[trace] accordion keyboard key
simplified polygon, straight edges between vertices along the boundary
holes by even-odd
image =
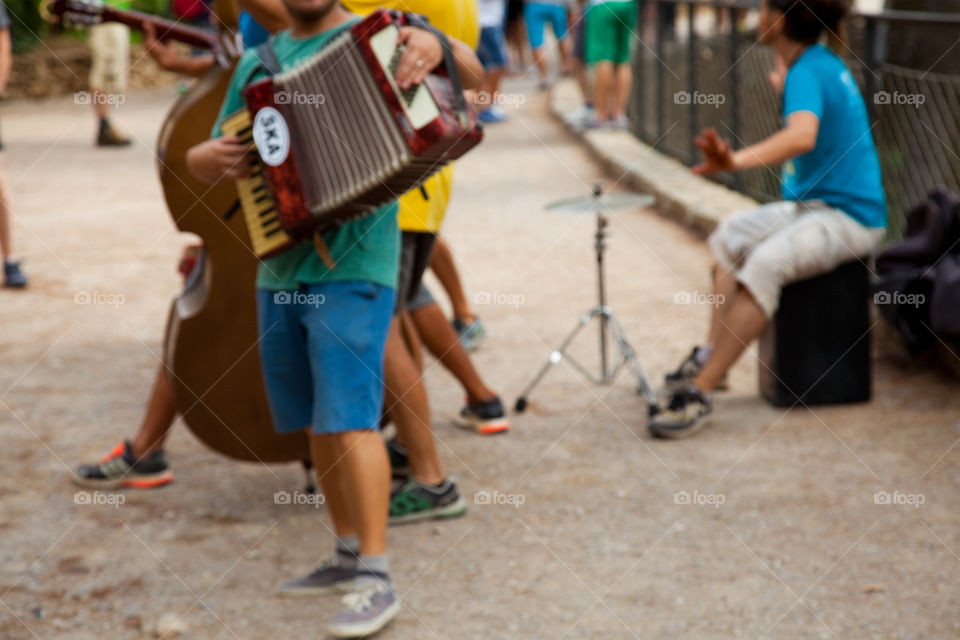
[[[263,256],[280,251],[292,245],[293,241],[280,225],[274,203],[262,172],[262,166],[258,163],[250,178],[236,180],[236,184],[240,205],[250,238],[253,251],[258,256]],[[249,111],[245,109],[224,120],[221,127],[223,134],[240,138],[241,142],[253,145]]]

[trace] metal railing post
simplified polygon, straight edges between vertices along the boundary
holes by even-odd
[[[695,96],[697,88],[696,81],[696,45],[694,3],[690,2],[686,4],[688,12],[688,79],[690,99],[689,126],[689,144],[690,164],[694,165],[697,161],[697,150],[693,141],[697,134],[697,103]]]
[[[646,55],[642,46],[636,46],[634,50],[635,79],[633,85],[633,97],[637,122],[634,128],[641,139],[645,139],[647,134],[646,129],[646,102],[645,91],[646,87],[644,81],[645,75]],[[646,1],[636,3],[638,14],[637,19],[638,31],[637,38],[642,41],[643,33],[643,13],[646,8]],[[581,19],[585,19],[585,15],[581,15]],[[583,11],[587,10],[586,6]]]
[[[735,20],[736,16],[735,9],[728,8],[731,27],[730,34],[730,51],[731,123],[731,127],[734,138],[733,144],[738,146],[742,144],[742,135],[740,115],[740,76],[738,68],[739,54],[739,34]],[[742,175],[738,172],[733,172],[733,179],[734,188],[741,191],[743,187]]]
[[[655,21],[656,41],[656,87],[655,91],[656,101],[656,125],[657,131],[655,140],[657,149],[663,152],[663,136],[665,128],[664,121],[665,117],[664,108],[664,72],[663,15],[663,0],[656,0],[656,17]]]

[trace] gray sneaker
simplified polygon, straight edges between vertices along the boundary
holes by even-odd
[[[277,594],[285,596],[312,596],[336,593],[345,593],[352,590],[357,572],[355,567],[349,569],[342,567],[333,560],[326,560],[320,566],[308,575],[285,582],[277,587]]]
[[[330,635],[340,638],[349,638],[366,637],[380,631],[399,613],[400,603],[391,586],[386,582],[377,578],[365,579],[359,580],[354,591],[343,597],[341,611],[328,626],[327,630]]]
[[[712,424],[710,416],[712,409],[712,403],[710,395],[705,393],[691,383],[687,384],[673,393],[666,409],[651,418],[648,428],[651,434],[656,437],[672,439],[686,438],[699,432]]]

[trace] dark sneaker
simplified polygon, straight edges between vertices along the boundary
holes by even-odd
[[[316,569],[308,575],[285,582],[278,586],[277,590],[278,594],[286,596],[311,596],[349,592],[353,587],[357,571],[355,567],[349,568],[342,567],[334,560],[327,560]]]
[[[97,146],[104,147],[118,147],[127,146],[131,144],[130,138],[123,136],[110,124],[101,128],[97,140]]]
[[[459,337],[460,342],[466,351],[471,352],[477,349],[486,336],[486,329],[480,318],[475,318],[473,322],[468,324],[459,318],[455,318],[452,324]]]
[[[394,525],[433,519],[453,518],[463,515],[467,509],[466,503],[460,495],[454,482],[448,478],[440,487],[432,487],[410,479],[395,492],[391,496],[389,510],[389,524]]]
[[[709,415],[712,409],[712,405],[710,397],[693,384],[689,383],[672,393],[667,409],[652,417],[649,424],[649,431],[656,437],[675,439],[685,438],[701,431],[710,425]]]
[[[410,474],[410,468],[406,450],[394,439],[386,440],[386,444],[391,468],[391,473],[393,478],[402,479],[408,478]]]
[[[400,611],[400,602],[392,587],[387,581],[374,577],[364,579],[362,571],[358,576],[357,585],[353,591],[342,598],[342,609],[326,628],[330,635],[339,638],[352,638],[367,637],[381,631]]]
[[[454,421],[457,426],[475,431],[480,434],[486,435],[505,432],[510,426],[509,420],[506,418],[504,409],[499,396],[490,400],[476,403],[469,403],[461,409],[460,415]]]
[[[72,479],[78,486],[95,489],[152,488],[161,486],[172,482],[173,475],[165,461],[162,450],[158,450],[138,460],[134,456],[127,440],[119,444],[96,465],[82,465],[77,468]]]
[[[667,393],[673,393],[694,380],[699,374],[703,367],[699,363],[696,358],[696,354],[699,347],[694,347],[689,356],[681,362],[678,368],[674,371],[666,374],[664,378],[665,389]],[[725,391],[729,388],[727,377],[725,374],[720,383],[716,388],[717,391]]]
[[[4,273],[3,286],[7,288],[22,288],[26,287],[28,283],[27,279],[20,268],[20,263],[15,261],[7,260],[4,263]]]

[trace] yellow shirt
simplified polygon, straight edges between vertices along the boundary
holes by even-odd
[[[379,8],[385,8],[424,15],[432,26],[475,49],[479,39],[479,24],[476,0],[343,0],[343,4],[350,11],[364,16]],[[451,163],[423,183],[423,190],[418,188],[405,193],[399,200],[398,225],[405,231],[435,232],[439,229],[448,205],[452,186],[453,170]],[[428,194],[426,199],[423,195],[424,190]]]

